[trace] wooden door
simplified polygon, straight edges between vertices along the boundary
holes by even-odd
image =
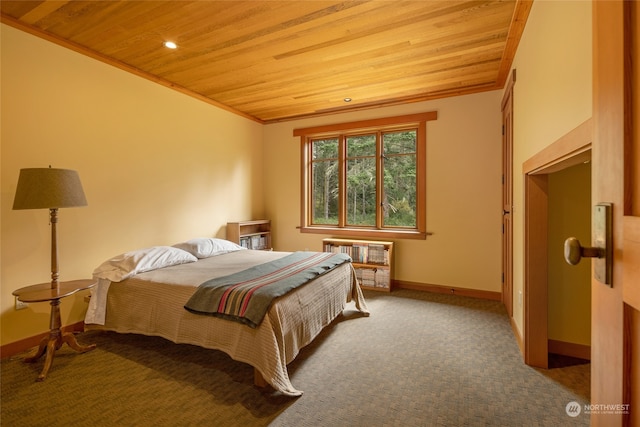
[[[625,423],[630,426],[640,426],[640,222],[640,63],[640,6],[634,1],[624,3],[625,53],[625,110],[624,195],[625,200],[623,224],[623,293],[625,324],[624,346],[625,344],[623,373],[625,380],[623,388],[625,402],[629,402],[629,413],[625,418]]]
[[[592,203],[608,202],[613,204],[613,279],[611,288],[592,278],[592,344],[591,401],[592,407],[591,420],[592,426],[640,426],[640,378],[638,366],[640,362],[640,198],[640,187],[638,127],[638,70],[631,67],[638,67],[638,29],[637,3],[632,1],[593,1],[593,8],[593,92],[594,126],[592,184]],[[599,405],[622,405],[605,407]],[[617,408],[612,411],[603,408]]]
[[[512,220],[513,192],[512,188],[513,174],[513,96],[513,86],[515,82],[516,71],[514,70],[507,84],[504,96],[502,102],[502,217],[502,301],[510,318],[513,316],[513,247]]]

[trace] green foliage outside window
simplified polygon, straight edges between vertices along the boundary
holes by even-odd
[[[313,223],[317,224],[334,225],[338,224],[338,207],[339,196],[338,181],[339,177],[338,160],[338,149],[339,141],[336,137],[329,139],[324,139],[314,140],[312,144],[312,165]]]
[[[294,136],[300,136],[302,165],[301,184],[301,232],[376,239],[426,239],[426,164],[427,122],[438,119],[436,111],[399,116],[378,118],[345,123],[329,124],[294,130]]]
[[[347,226],[360,226],[371,227],[376,226],[379,211],[382,219],[382,227],[416,228],[416,159],[417,133],[414,129],[393,132],[380,132],[357,135],[312,140],[312,224],[321,225],[337,225],[339,221],[340,199],[340,163],[344,161],[346,177],[343,182],[345,194],[345,220]],[[341,140],[344,145],[345,158],[341,160]],[[380,178],[382,185],[377,185]],[[377,194],[379,188],[382,194]],[[377,166],[382,165],[381,171]]]

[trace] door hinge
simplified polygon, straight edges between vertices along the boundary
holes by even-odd
[[[505,127],[503,123],[502,128],[502,134],[504,137],[505,133]]]

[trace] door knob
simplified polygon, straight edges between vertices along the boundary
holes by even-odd
[[[609,203],[600,203],[594,207],[593,218],[593,242],[595,247],[583,247],[577,238],[573,237],[566,239],[564,246],[564,255],[566,262],[572,265],[577,265],[583,257],[597,258],[594,262],[594,276],[596,280],[608,286],[612,286],[613,273],[612,214],[613,205]]]
[[[583,247],[577,238],[573,237],[570,237],[565,240],[564,247],[564,255],[566,262],[572,265],[577,265],[583,257],[601,258],[605,256],[605,251],[603,248],[591,247]]]

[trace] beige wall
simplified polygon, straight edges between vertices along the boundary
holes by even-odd
[[[567,237],[576,237],[584,245],[589,246],[591,239],[591,164],[587,163],[574,166],[548,175],[548,237],[548,339],[590,346],[591,340],[591,261],[583,260],[576,266],[569,265],[564,259],[564,242]]]
[[[49,166],[74,169],[79,172],[88,201],[88,207],[60,210],[58,229],[61,280],[90,277],[93,269],[102,261],[124,251],[159,244],[171,244],[197,236],[225,236],[225,222],[263,215],[262,180],[262,129],[261,125],[9,27],[1,25],[2,94],[1,169],[1,249],[0,298],[1,343],[6,344],[47,330],[49,307],[46,303],[32,304],[28,309],[15,311],[12,291],[23,286],[50,280],[50,231],[47,210],[11,211],[20,168]],[[81,296],[64,299],[62,305],[62,322],[66,325],[82,320],[86,306]]]
[[[231,220],[264,217],[274,220],[274,245],[278,250],[320,249],[321,235],[299,234],[299,142],[291,135],[294,128],[427,111],[438,110],[439,120],[428,124],[427,228],[435,234],[426,241],[397,241],[396,280],[500,292],[500,166],[501,162],[500,109],[501,91],[263,126],[2,25],[1,238],[1,344],[12,342],[46,330],[49,306],[36,303],[26,310],[14,311],[11,291],[25,285],[49,280],[49,230],[46,211],[11,211],[19,168],[54,166],[79,170],[90,206],[60,211],[59,239],[62,279],[86,278],[100,261],[121,251],[157,244],[169,244],[198,235],[224,236],[224,224]],[[514,62],[517,73],[514,103],[514,321],[522,329],[522,311],[516,298],[523,287],[523,220],[521,163],[591,116],[591,2],[535,2]],[[62,308],[64,325],[81,320],[85,307],[81,297],[65,299]]]
[[[517,80],[514,87],[514,205],[513,209],[514,243],[514,309],[513,318],[522,335],[523,314],[519,296],[523,291],[524,259],[523,183],[522,166],[525,161],[591,117],[592,112],[591,13],[591,1],[538,1],[533,4],[513,65],[517,72]]]
[[[296,228],[300,222],[300,139],[293,136],[293,129],[312,126],[430,111],[438,111],[438,119],[427,123],[427,229],[434,234],[425,240],[395,240],[395,279],[418,283],[500,292],[501,256],[501,206],[501,135],[500,90],[478,94],[406,105],[269,125],[265,126],[265,212],[275,223],[275,247],[284,250],[321,249],[321,239],[330,236],[300,233]]]

